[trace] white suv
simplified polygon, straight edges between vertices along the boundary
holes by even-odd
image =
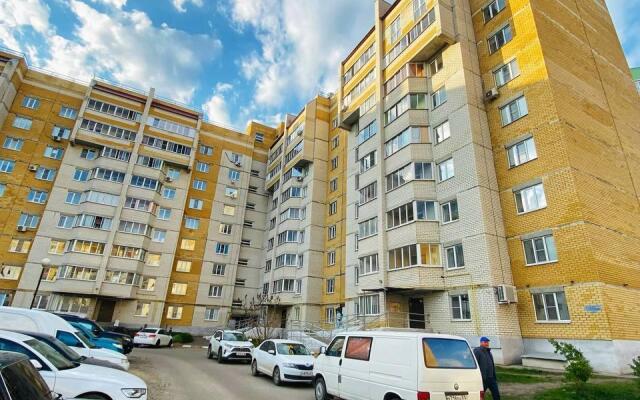
[[[207,350],[207,357],[210,359],[216,357],[218,362],[221,363],[228,360],[242,360],[250,362],[252,358],[253,345],[243,333],[238,331],[222,330],[215,331],[210,340]]]

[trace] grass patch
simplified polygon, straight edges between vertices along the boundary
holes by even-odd
[[[618,382],[612,383],[587,384],[584,389],[580,393],[576,393],[570,389],[566,387],[545,391],[534,396],[534,400],[599,400],[604,399],[609,400],[640,400],[640,386],[633,382]]]
[[[497,374],[497,379],[499,384],[506,383],[512,383],[527,384],[538,383],[548,381],[548,378],[541,376],[521,374],[519,373],[503,372],[499,371]]]
[[[533,375],[537,375],[537,376],[541,375],[545,376],[552,375],[558,376],[562,375],[562,372],[548,371],[534,369],[526,368],[522,368],[506,367],[496,366],[496,371],[500,374],[502,372],[512,374]]]

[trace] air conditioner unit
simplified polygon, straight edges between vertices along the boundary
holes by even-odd
[[[235,166],[239,167],[243,166],[242,165],[240,161],[235,161],[233,162]]]
[[[296,179],[298,182],[302,182],[304,179],[305,178],[301,176],[297,176],[299,177],[296,177]]]
[[[54,141],[59,142],[63,139],[61,137],[57,135],[53,135],[52,137]]]
[[[517,294],[515,286],[509,285],[500,285],[496,288],[498,300],[498,303],[502,304],[517,303]]]
[[[28,168],[30,172],[31,171],[34,172],[38,170],[38,165],[34,164],[30,164]]]
[[[165,179],[166,182],[173,182],[174,179],[170,176],[166,176]]]
[[[18,226],[17,227],[17,231],[20,232],[25,232],[27,231],[27,227],[26,226],[22,226],[20,225]]]
[[[494,87],[485,93],[485,100],[489,101],[494,100],[499,96],[499,93],[497,87]]]

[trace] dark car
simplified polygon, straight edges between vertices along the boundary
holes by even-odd
[[[30,336],[41,342],[45,343],[56,350],[68,360],[76,363],[87,364],[111,368],[118,369],[123,371],[127,371],[122,366],[103,360],[90,357],[81,356],[71,348],[53,336],[37,332],[21,331],[15,331]]]
[[[91,330],[93,334],[101,338],[106,338],[111,339],[120,340],[123,346],[124,355],[130,353],[133,349],[133,341],[131,336],[124,334],[105,330],[92,320],[74,315],[66,314],[56,314],[65,320],[71,322],[76,322],[81,324],[85,326]]]
[[[46,383],[26,356],[21,354],[12,352],[0,351],[0,400],[58,400],[60,396],[52,392]]]

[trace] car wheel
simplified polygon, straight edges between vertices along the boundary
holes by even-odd
[[[156,349],[157,348],[160,347],[160,340],[158,339],[155,344]]]
[[[174,341],[170,340],[167,347],[172,347],[173,346],[173,342]]]
[[[211,345],[208,345],[207,352],[207,358],[209,359],[213,359],[213,355]]]
[[[217,360],[219,364],[223,363],[222,349],[220,348],[219,347],[217,354]]]
[[[273,377],[272,375],[273,382],[276,386],[280,386],[282,383],[279,367],[275,367],[274,371],[273,372]]]
[[[86,394],[81,396],[80,398],[85,399],[105,400],[112,400],[108,396],[96,393],[91,393],[93,394]]]
[[[318,400],[329,400],[330,398],[328,394],[326,389],[326,385],[324,380],[322,377],[318,377],[315,381],[314,383],[314,387],[315,399]]]
[[[253,376],[259,376],[260,374],[260,373],[257,367],[257,362],[258,361],[254,360],[253,361],[251,364],[251,372]]]

